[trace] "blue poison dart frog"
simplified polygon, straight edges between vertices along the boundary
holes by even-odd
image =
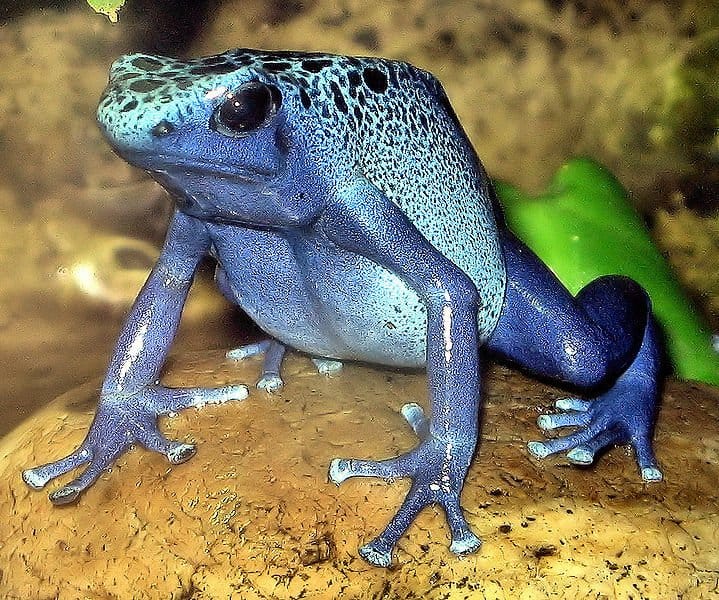
[[[394,546],[422,509],[436,503],[444,510],[451,534],[451,551],[460,555],[476,551],[482,543],[468,526],[459,498],[478,440],[481,362],[486,350],[537,376],[562,383],[594,398],[590,401],[570,398],[556,402],[557,412],[539,417],[540,429],[576,428],[570,435],[529,443],[529,450],[536,458],[566,451],[569,462],[587,466],[603,448],[631,443],[643,480],[661,480],[651,441],[659,391],[660,351],[647,294],[632,279],[618,276],[599,277],[573,297],[534,254],[507,229],[490,183],[437,78],[409,64],[380,59],[240,49],[188,61],[141,54],[126,55],[115,62],[98,109],[98,123],[113,149],[129,163],[145,170],[168,191],[176,204],[163,249],[122,328],[101,391],[97,412],[84,443],[67,457],[23,472],[25,482],[36,489],[86,463],[79,476],[49,494],[53,504],[71,503],[134,443],[164,454],[173,465],[191,458],[194,445],[166,439],[157,429],[158,416],[189,407],[245,397],[246,387],[173,389],[157,382],[198,264],[208,253],[217,261],[216,282],[222,293],[246,312],[267,335],[267,340],[239,350],[234,356],[265,353],[261,388],[272,390],[281,386],[280,366],[286,346],[310,355],[321,370],[338,368],[340,361],[355,360],[397,367],[426,367],[430,413],[413,403],[401,410],[419,440],[414,450],[384,461],[337,457],[329,465],[329,477],[337,485],[349,477],[410,478],[413,483],[402,505],[383,531],[358,551],[371,565],[390,566]]]

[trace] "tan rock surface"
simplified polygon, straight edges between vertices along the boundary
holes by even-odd
[[[576,469],[558,460],[541,462],[530,459],[524,443],[539,436],[534,419],[561,394],[502,367],[488,373],[481,449],[470,472],[462,499],[470,521],[485,543],[477,555],[458,559],[447,550],[448,534],[440,510],[426,510],[401,541],[393,570],[376,569],[359,560],[356,548],[381,529],[401,501],[407,482],[389,484],[376,480],[350,480],[338,488],[326,481],[328,461],[335,456],[385,457],[412,447],[415,439],[397,411],[406,400],[425,402],[424,376],[349,365],[334,379],[317,376],[307,359],[293,354],[286,363],[284,392],[271,396],[254,390],[246,401],[184,412],[163,425],[169,435],[198,442],[200,452],[190,462],[173,468],[161,456],[138,449],[128,454],[71,508],[52,508],[45,495],[27,489],[20,478],[20,469],[61,456],[81,441],[93,415],[97,385],[86,385],[63,395],[0,442],[0,595],[4,598],[194,598],[428,598],[712,598],[719,594],[719,392],[707,387],[669,382],[655,441],[667,482],[644,486],[632,460],[622,448],[611,451],[591,470]],[[260,364],[255,359],[237,365],[216,352],[178,357],[169,366],[165,381],[173,385],[212,385],[256,379]]]

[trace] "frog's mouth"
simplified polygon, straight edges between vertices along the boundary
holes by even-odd
[[[254,184],[267,182],[277,176],[280,170],[279,166],[274,169],[252,165],[229,164],[218,161],[208,161],[177,155],[152,153],[124,152],[116,150],[127,162],[152,174],[156,174],[160,176],[167,175],[180,178],[184,175],[190,177],[199,177],[224,179],[246,184]]]
[[[265,195],[270,187],[271,173],[265,170],[259,171],[241,170],[227,167],[223,168],[213,164],[197,163],[185,161],[183,165],[173,160],[170,168],[165,164],[159,164],[152,168],[147,165],[142,166],[150,176],[167,191],[178,209],[201,220],[234,225],[253,226],[264,220],[252,209],[260,204],[255,200],[258,196]]]

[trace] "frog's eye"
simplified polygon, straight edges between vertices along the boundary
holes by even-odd
[[[249,82],[225,97],[224,102],[218,106],[213,114],[211,123],[213,128],[220,133],[232,137],[241,137],[249,134],[261,127],[275,114],[281,103],[281,95],[278,89],[260,82]]]

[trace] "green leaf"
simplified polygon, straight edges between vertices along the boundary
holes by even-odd
[[[494,182],[503,205],[508,225],[554,272],[573,295],[597,277],[610,274],[621,274],[633,278],[647,290],[651,298],[656,318],[663,330],[667,349],[677,375],[681,378],[719,385],[719,354],[713,347],[711,333],[693,308],[661,253],[653,244],[647,230],[629,203],[627,193],[609,171],[589,159],[573,159],[557,170],[547,193],[533,199],[508,183]]]
[[[118,21],[118,11],[124,4],[126,0],[87,0],[89,4],[96,12],[107,15],[110,21],[114,23]]]

